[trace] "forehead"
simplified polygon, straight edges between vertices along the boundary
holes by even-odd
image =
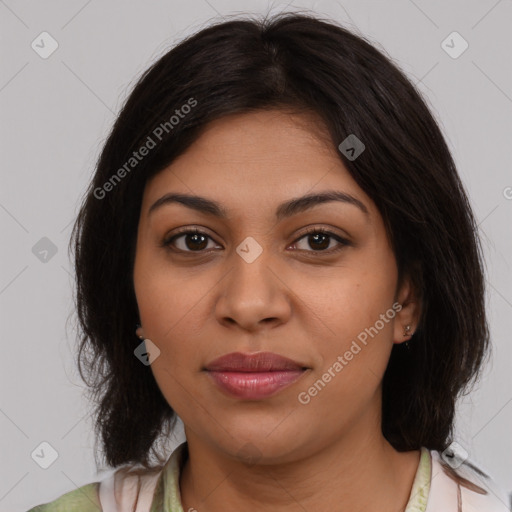
[[[143,209],[147,210],[161,195],[170,191],[203,196],[224,204],[228,211],[242,208],[247,211],[259,211],[267,206],[271,208],[289,198],[327,189],[338,190],[355,196],[372,209],[371,200],[357,184],[343,164],[335,146],[330,139],[326,128],[318,118],[308,114],[291,114],[280,111],[260,111],[249,113],[226,116],[210,123],[195,142],[169,166],[148,181],[144,193]]]
[[[301,146],[308,145],[304,149],[333,152],[327,140],[327,130],[321,119],[314,113],[293,114],[280,110],[269,110],[229,115],[213,121],[207,125],[194,145],[196,151],[207,150],[220,157],[231,158],[252,156],[256,158],[266,157],[260,153],[264,149],[274,154],[287,153],[292,148],[300,151]],[[219,146],[229,150],[229,155],[223,155],[223,151],[219,150]]]

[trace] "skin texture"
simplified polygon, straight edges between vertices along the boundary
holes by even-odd
[[[381,216],[374,203],[352,179],[319,123],[307,115],[292,115],[276,110],[228,116],[211,123],[189,150],[145,184],[139,224],[133,277],[142,327],[136,333],[150,339],[162,352],[150,366],[162,393],[184,423],[190,452],[180,482],[184,511],[192,507],[200,511],[241,510],[303,511],[316,510],[399,512],[405,508],[419,460],[419,450],[400,454],[383,438],[381,430],[381,384],[393,344],[411,339],[403,335],[405,324],[414,332],[420,311],[407,278],[398,290],[397,265]],[[243,400],[227,396],[213,383],[203,366],[222,355],[237,351],[247,353],[269,351],[288,357],[310,368],[295,383],[264,400]],[[299,403],[298,394],[308,390],[350,347],[357,335],[375,323],[396,301],[403,306],[308,404]],[[280,203],[308,193],[339,190],[360,199],[368,211],[368,215],[350,203],[328,202],[276,222],[275,211]],[[151,204],[168,192],[200,195],[219,202],[228,211],[228,219],[220,219],[176,203],[165,205],[148,215]],[[263,251],[252,263],[245,261],[235,250],[247,236],[255,239]],[[181,227],[196,228],[211,238],[195,242],[185,235],[163,248],[161,244]],[[349,245],[342,245],[333,237],[314,242],[304,229],[322,227],[349,241]]]

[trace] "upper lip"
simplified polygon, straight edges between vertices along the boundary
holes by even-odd
[[[306,366],[298,362],[271,352],[262,352],[250,354],[238,352],[234,352],[222,356],[214,360],[207,365],[205,369],[209,371],[229,371],[252,372],[261,372],[289,370],[299,370],[306,369]]]

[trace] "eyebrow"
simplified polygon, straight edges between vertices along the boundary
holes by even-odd
[[[336,201],[352,205],[360,209],[365,215],[369,214],[367,207],[358,199],[351,195],[344,192],[332,190],[322,192],[309,194],[296,198],[290,200],[280,204],[276,210],[276,218],[278,221],[292,216],[305,211],[321,204]],[[148,212],[148,215],[165,205],[178,203],[202,213],[207,214],[226,220],[229,216],[227,210],[219,203],[201,196],[178,193],[168,193],[163,196],[153,203]]]

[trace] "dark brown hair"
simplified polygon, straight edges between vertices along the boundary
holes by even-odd
[[[105,143],[73,230],[70,246],[75,250],[76,282],[76,305],[81,335],[78,359],[80,371],[96,403],[95,424],[108,466],[136,463],[151,468],[153,454],[162,462],[159,451],[174,426],[175,414],[159,390],[149,366],[144,366],[132,353],[139,342],[134,333],[139,319],[133,284],[133,269],[137,228],[145,182],[168,165],[195,141],[209,122],[230,114],[272,109],[315,114],[324,124],[335,149],[351,133],[365,143],[365,151],[353,161],[338,150],[339,157],[357,183],[375,203],[385,221],[401,277],[410,275],[423,305],[420,323],[407,348],[395,344],[383,380],[382,432],[399,452],[424,447],[443,451],[451,441],[456,398],[475,380],[490,343],[484,307],[484,284],[480,243],[472,210],[443,135],[421,95],[397,65],[365,39],[330,20],[323,20],[312,14],[286,13],[272,17],[235,19],[209,26],[176,45],[143,73],[125,103]],[[155,144],[143,158],[130,160],[151,139]]]

